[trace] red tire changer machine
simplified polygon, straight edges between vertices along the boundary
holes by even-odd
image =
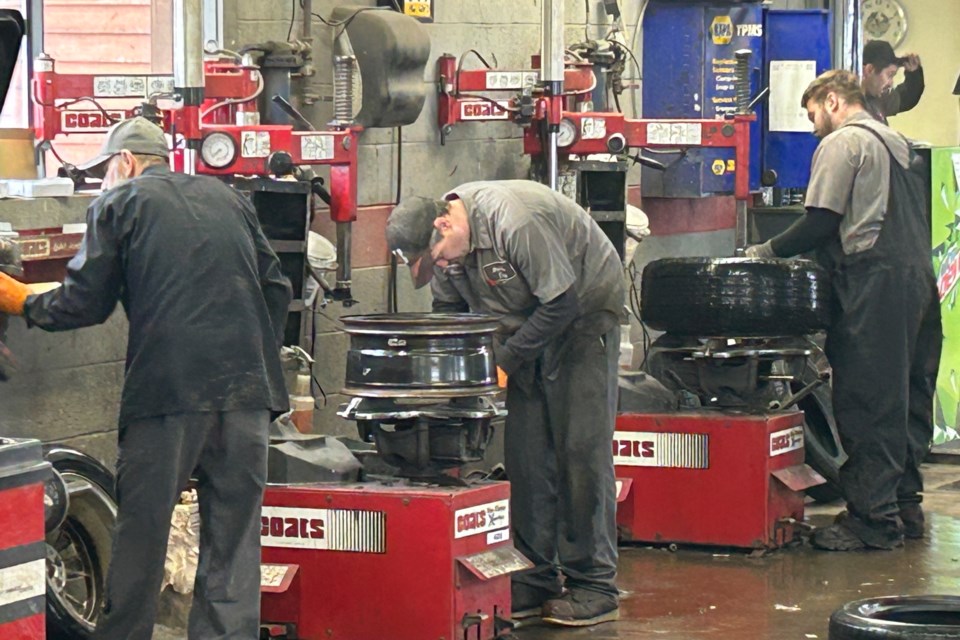
[[[337,7],[330,16],[339,27],[333,42],[333,118],[319,131],[290,104],[294,81],[304,81],[314,76],[311,2],[302,2],[304,18],[300,40],[252,44],[236,52],[224,50],[205,51],[203,45],[202,0],[173,0],[174,30],[174,75],[57,74],[54,60],[44,53],[34,61],[31,94],[35,135],[40,150],[53,150],[57,136],[103,132],[124,118],[142,114],[160,124],[172,139],[172,167],[179,171],[220,177],[253,192],[271,192],[269,182],[293,176],[327,204],[337,228],[337,282],[327,293],[334,299],[351,304],[351,226],[357,217],[359,135],[365,128],[390,128],[413,123],[420,114],[426,97],[421,81],[430,49],[429,36],[416,20],[394,11]],[[278,253],[299,252],[305,239],[287,236],[275,249]],[[321,166],[329,168],[329,185],[309,168]],[[290,224],[288,220],[270,221],[258,210],[269,238],[269,226]],[[65,164],[66,174],[81,186],[84,177]],[[309,106],[321,100],[304,89],[302,104]],[[362,84],[362,96],[354,96],[356,84]],[[292,275],[295,286],[303,278]]]
[[[491,341],[497,322],[479,315],[398,314],[377,316],[347,316],[341,319],[350,338],[344,393],[355,397],[338,414],[357,423],[363,440],[377,444],[378,458],[364,457],[365,476],[359,480],[319,483],[310,481],[325,475],[317,470],[272,479],[265,494],[261,533],[263,568],[262,621],[273,635],[311,640],[391,638],[395,640],[494,639],[510,631],[510,573],[533,566],[511,545],[509,483],[472,477],[459,472],[464,463],[481,461],[492,432],[491,422],[505,414],[490,399],[498,391]],[[374,476],[376,460],[394,468],[383,476]],[[344,462],[316,466],[344,469]],[[270,457],[271,474],[280,469]]]
[[[767,549],[793,541],[803,518],[803,488],[824,481],[804,464],[802,412],[770,409],[766,399],[760,408],[737,401],[726,407],[712,407],[688,413],[620,415],[613,445],[618,479],[618,521],[622,539],[628,541],[677,542]],[[545,172],[544,181],[581,202],[623,253],[625,214],[595,210],[583,197],[589,185],[575,185],[571,192],[561,183],[559,166],[596,158],[609,165],[609,158],[627,158],[631,149],[709,147],[734,149],[734,194],[737,208],[735,246],[746,246],[750,166],[750,124],[757,119],[751,108],[765,93],[750,100],[750,50],[737,50],[735,72],[736,108],[722,119],[630,119],[619,111],[604,110],[603,82],[616,95],[623,91],[622,69],[633,52],[612,40],[563,45],[563,3],[544,3],[543,7],[541,56],[534,56],[530,70],[494,68],[477,56],[487,68],[463,70],[464,56],[443,55],[438,59],[439,99],[438,120],[442,140],[452,132],[455,124],[479,121],[511,121],[524,127],[524,149]],[[673,354],[681,361],[696,362],[707,378],[727,376],[732,362],[753,375],[737,382],[751,403],[768,384],[774,361],[804,359],[804,349],[772,342],[737,338],[730,340],[695,340]],[[663,170],[660,164],[637,154],[635,160]],[[606,199],[623,202],[624,193]]]

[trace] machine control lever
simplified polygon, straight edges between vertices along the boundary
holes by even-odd
[[[272,102],[277,105],[280,109],[296,123],[301,130],[312,131],[317,130],[292,104],[280,95],[273,95]]]
[[[792,394],[781,400],[775,400],[770,402],[768,406],[770,410],[785,410],[795,405],[809,395],[828,380],[829,374],[825,372],[820,374],[819,379],[813,381],[796,393]]]

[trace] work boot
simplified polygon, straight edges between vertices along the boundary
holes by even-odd
[[[561,597],[549,600],[543,605],[542,616],[542,621],[563,626],[589,626],[617,620],[619,616],[618,596],[575,588],[569,591]]]
[[[834,523],[828,527],[818,528],[809,539],[814,548],[831,551],[851,551],[873,549],[891,550],[903,546],[903,536],[898,533],[889,533],[878,530],[873,530],[866,524],[844,511],[837,516]]]
[[[901,503],[899,515],[904,525],[904,537],[911,539],[923,539],[925,532],[925,520],[924,513],[919,502],[909,502],[907,503]]]
[[[517,582],[511,582],[511,619],[518,620],[532,617],[540,616],[542,607],[545,602],[560,595],[560,591],[552,591]]]

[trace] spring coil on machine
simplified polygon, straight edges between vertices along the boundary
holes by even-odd
[[[749,106],[751,101],[750,86],[750,59],[752,52],[748,49],[743,49],[735,52],[736,63],[735,72],[735,85],[736,107],[738,113],[745,113],[749,110]]]
[[[355,57],[351,55],[339,55],[334,57],[333,71],[334,105],[334,119],[339,124],[345,125],[353,123],[354,97]]]

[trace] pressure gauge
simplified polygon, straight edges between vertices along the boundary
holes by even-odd
[[[214,132],[207,135],[203,140],[201,144],[201,159],[207,165],[215,169],[221,169],[232,164],[236,156],[236,144],[233,138],[228,134],[221,132]]]
[[[577,140],[577,127],[575,123],[568,118],[563,118],[559,124],[559,129],[557,139],[557,143],[559,147],[569,147]]]

